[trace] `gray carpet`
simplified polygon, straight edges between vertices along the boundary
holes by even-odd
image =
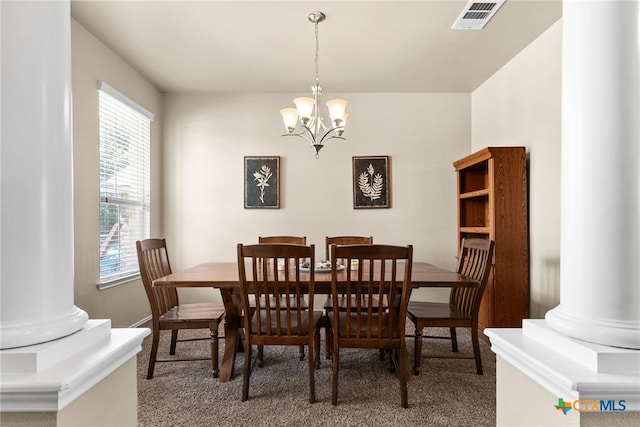
[[[331,363],[321,356],[322,366],[316,373],[316,403],[308,404],[308,380],[307,361],[299,361],[297,347],[265,347],[265,367],[255,367],[252,373],[248,401],[241,402],[243,354],[238,355],[233,379],[226,383],[220,383],[212,377],[210,363],[206,361],[165,363],[156,364],[154,379],[147,380],[146,375],[150,346],[150,336],[143,341],[143,349],[138,358],[138,426],[236,426],[240,425],[275,426],[371,426],[490,426],[495,425],[495,357],[485,342],[481,342],[484,372],[482,376],[476,375],[474,360],[422,359],[422,371],[419,376],[412,376],[408,384],[409,408],[404,410],[400,405],[399,383],[396,376],[389,372],[389,360],[379,361],[378,350],[360,350],[348,349],[341,351],[338,406],[331,406]],[[208,356],[208,341],[178,343],[177,356]],[[426,340],[423,345],[423,352],[430,354],[451,354],[449,341],[444,340]],[[465,330],[458,330],[460,355],[471,355],[470,334]],[[168,354],[170,333],[163,331],[161,335],[159,357],[166,358]],[[413,363],[413,338],[408,338],[410,363]],[[206,336],[205,332],[180,331],[185,337],[191,335]],[[444,330],[427,330],[431,334],[444,333]],[[221,341],[220,358],[224,349]]]

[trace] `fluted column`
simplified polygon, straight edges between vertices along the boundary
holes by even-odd
[[[557,331],[571,337],[603,345],[639,349],[640,344],[640,4],[635,1],[580,1],[564,0],[563,5],[563,50],[562,133],[561,276],[560,305],[545,314],[548,324]]]
[[[1,172],[0,278],[1,282],[0,329],[0,348],[4,349],[41,343],[71,334],[81,329],[87,321],[88,315],[74,305],[72,141],[71,100],[70,1],[44,1],[40,2],[2,1],[0,5],[1,23],[1,143],[0,150]]]

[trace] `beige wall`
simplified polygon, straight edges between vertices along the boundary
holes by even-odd
[[[111,318],[115,327],[129,326],[148,316],[148,305],[139,280],[99,292],[94,285],[98,279],[98,129],[96,80],[105,80],[156,114],[152,129],[152,236],[165,236],[169,242],[174,270],[208,260],[234,261],[237,242],[254,242],[260,234],[302,234],[317,245],[316,255],[324,257],[324,236],[331,234],[372,234],[377,242],[415,245],[415,260],[426,260],[448,268],[455,268],[455,176],[451,162],[470,152],[470,94],[329,94],[349,98],[352,113],[346,134],[347,142],[330,142],[317,161],[302,139],[280,137],[283,130],[278,110],[291,103],[296,94],[161,95],[147,81],[74,20],[72,26],[73,91],[74,97],[75,259],[76,266],[75,303],[93,318]],[[392,209],[353,210],[351,157],[356,155],[387,155],[391,157]],[[281,210],[248,210],[243,208],[243,159],[245,155],[281,155],[282,189]],[[180,290],[183,302],[219,296],[211,290]],[[427,293],[430,297],[444,298],[444,293]]]
[[[99,203],[99,175],[98,98],[97,81],[102,79],[154,113],[156,117],[151,129],[152,147],[152,209],[151,228],[153,234],[160,233],[160,194],[159,177],[161,173],[161,151],[160,146],[162,139],[161,94],[145,79],[75,21],[72,20],[71,36],[72,40],[72,67],[74,170],[74,195],[75,305],[88,312],[90,318],[110,318],[114,327],[127,327],[149,315],[149,306],[140,280],[98,292],[96,285],[99,279],[99,223],[98,219]]]
[[[527,147],[529,159],[529,213],[530,235],[530,318],[542,318],[547,311],[559,304],[560,207],[561,53],[561,21],[558,21],[530,45],[521,52],[472,94],[472,149],[476,150],[486,146],[502,146],[519,145]]]
[[[278,110],[291,104],[297,94],[220,94],[212,95],[160,94],[151,84],[73,20],[72,27],[73,91],[74,98],[75,302],[93,318],[111,318],[115,327],[130,326],[148,315],[148,305],[139,280],[100,292],[94,287],[98,279],[98,145],[96,80],[105,80],[156,114],[152,129],[152,235],[167,237],[175,270],[208,260],[233,261],[237,242],[254,242],[260,234],[305,234],[320,258],[324,255],[324,235],[351,234],[373,235],[377,242],[415,245],[415,259],[454,269],[456,214],[454,160],[485,146],[526,145],[530,156],[531,317],[540,317],[558,303],[559,282],[560,82],[561,26],[559,21],[472,94],[328,93],[324,96],[342,96],[349,99],[351,115],[345,142],[330,142],[317,159],[301,139],[280,137],[283,130]],[[351,158],[362,155],[387,155],[391,156],[392,209],[353,210]],[[281,210],[243,209],[243,157],[247,155],[281,156],[282,188]],[[202,290],[182,293],[184,301],[217,297],[217,292]],[[444,296],[421,291],[416,298]]]
[[[259,235],[306,235],[309,243],[316,244],[316,256],[324,257],[324,236],[344,234],[373,235],[375,243],[414,244],[414,260],[427,261],[449,268],[455,268],[456,242],[456,210],[454,160],[470,152],[470,94],[329,94],[348,98],[351,114],[345,136],[347,141],[328,142],[317,160],[308,144],[299,138],[281,138],[284,128],[278,111],[300,94],[278,94],[166,95],[164,101],[164,179],[163,230],[173,251],[173,267],[182,268],[208,260],[235,261],[237,242],[255,243]],[[389,155],[391,159],[392,209],[354,210],[352,199],[352,156]],[[243,209],[243,156],[265,155],[281,157],[281,209]]]

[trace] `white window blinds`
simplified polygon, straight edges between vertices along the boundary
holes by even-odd
[[[138,273],[138,266],[135,242],[150,236],[150,125],[154,115],[102,81],[98,82],[99,94],[100,186],[100,287],[107,287]]]

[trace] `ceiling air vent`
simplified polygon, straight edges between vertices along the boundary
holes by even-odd
[[[489,20],[503,4],[505,0],[497,0],[489,2],[484,2],[470,1],[465,7],[451,28],[453,29],[472,30],[477,30],[482,29]]]

